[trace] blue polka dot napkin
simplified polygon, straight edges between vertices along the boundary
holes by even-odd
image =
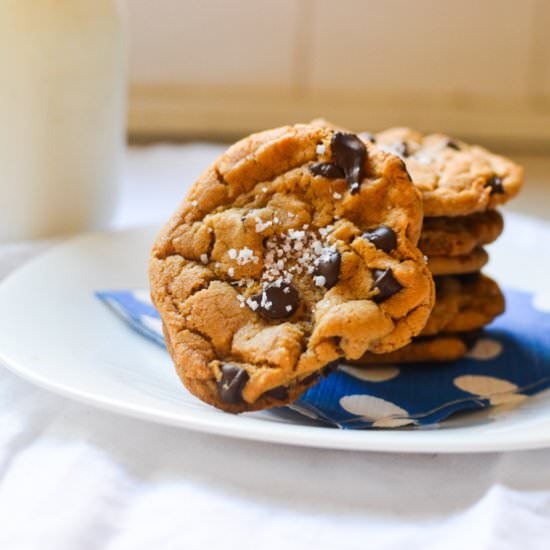
[[[515,405],[550,386],[550,313],[542,308],[534,308],[531,294],[507,290],[507,312],[490,325],[464,359],[449,363],[441,363],[360,368],[342,363],[337,371],[306,392],[291,406],[295,411],[345,429],[398,427],[405,426],[433,426],[455,413],[501,405]],[[98,292],[97,297],[104,302],[134,329],[157,344],[164,347],[160,317],[151,302],[147,291],[122,290]]]

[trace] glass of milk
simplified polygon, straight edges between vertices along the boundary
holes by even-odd
[[[68,234],[105,226],[111,217],[116,202],[120,166],[125,145],[126,97],[126,56],[125,21],[122,2],[115,0],[0,0],[0,241],[31,239]]]

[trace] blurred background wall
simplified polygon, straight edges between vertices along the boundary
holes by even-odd
[[[425,131],[437,130],[500,147],[532,151],[550,148],[550,0],[466,0],[458,2],[439,0],[128,0],[131,51],[129,118],[130,139],[138,141],[172,138],[230,138],[253,130],[322,116],[355,130],[377,130],[392,125],[411,125]]]

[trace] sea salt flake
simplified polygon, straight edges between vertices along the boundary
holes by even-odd
[[[207,254],[202,253],[200,257],[201,262],[206,265],[207,264],[209,260]]]
[[[230,259],[236,259],[237,257],[237,252],[234,248],[228,250],[228,255]]]
[[[326,152],[326,148],[324,144],[318,144],[316,148],[316,153],[319,155],[321,155],[325,153]]]
[[[316,286],[320,287],[324,287],[326,283],[326,279],[324,276],[320,275],[314,277],[314,282]]]

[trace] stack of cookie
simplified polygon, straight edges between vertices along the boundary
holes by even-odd
[[[429,320],[421,335],[406,347],[384,356],[369,354],[363,358],[368,362],[406,362],[454,360],[462,356],[472,344],[482,328],[504,311],[504,297],[497,283],[480,271],[489,258],[484,246],[494,241],[503,231],[503,218],[495,207],[506,202],[520,191],[523,178],[522,168],[508,159],[491,153],[482,147],[469,145],[441,134],[423,135],[408,128],[394,128],[375,135],[361,134],[362,138],[374,142],[381,148],[401,158],[405,164],[413,182],[422,194],[425,215],[419,247],[426,256],[436,284],[436,304]]]
[[[201,175],[155,241],[150,262],[151,296],[162,320],[166,343],[180,378],[191,392],[204,401],[229,412],[252,411],[291,403],[342,361],[360,363],[455,359],[464,353],[472,331],[480,329],[504,309],[503,295],[495,282],[479,272],[488,258],[482,247],[497,238],[502,229],[502,217],[493,209],[517,193],[522,183],[522,169],[507,159],[440,135],[423,136],[410,130],[394,129],[375,136],[357,136],[320,120],[311,124],[282,127],[249,136],[229,148]]]

